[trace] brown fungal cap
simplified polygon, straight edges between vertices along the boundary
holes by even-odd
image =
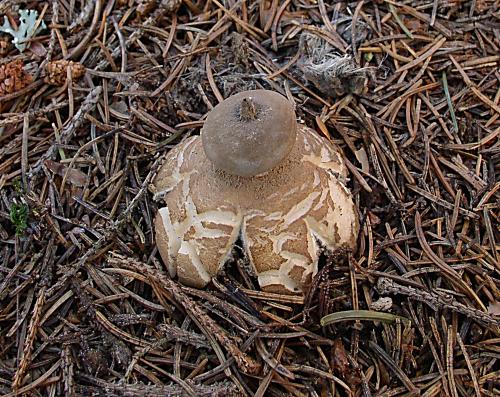
[[[248,177],[261,174],[273,168],[283,161],[291,151],[295,141],[297,127],[293,105],[283,96],[275,92],[266,90],[251,90],[234,95],[217,105],[208,115],[201,134],[205,154],[217,167],[233,175]]]

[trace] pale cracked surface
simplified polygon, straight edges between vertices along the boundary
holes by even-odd
[[[331,250],[341,247],[354,247],[359,227],[354,205],[350,194],[342,182],[346,176],[346,170],[341,157],[331,144],[306,127],[300,127],[297,134],[297,140],[290,155],[281,165],[262,176],[245,178],[229,175],[215,168],[204,154],[200,137],[191,137],[170,151],[154,182],[157,197],[162,197],[166,204],[159,212],[155,220],[157,247],[172,277],[177,276],[182,283],[202,288],[215,276],[229,258],[235,241],[241,236],[246,253],[263,290],[285,293],[297,293],[305,290],[317,270],[321,246]]]

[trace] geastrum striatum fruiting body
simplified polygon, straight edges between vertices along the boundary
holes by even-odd
[[[305,292],[318,270],[318,260],[322,251],[355,247],[359,226],[356,209],[349,191],[344,184],[347,172],[338,147],[320,137],[312,130],[297,123],[292,103],[276,92],[265,90],[254,90],[240,93],[226,99],[209,112],[200,136],[189,137],[169,152],[153,183],[155,198],[165,203],[156,216],[155,225],[157,247],[172,277],[177,276],[181,283],[202,288],[216,276],[231,257],[235,242],[240,241],[260,286],[265,291],[291,294]]]

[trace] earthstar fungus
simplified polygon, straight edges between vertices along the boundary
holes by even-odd
[[[170,151],[156,177],[152,188],[156,198],[160,198],[167,204],[160,209],[155,220],[156,240],[159,251],[172,277],[177,276],[182,283],[202,288],[221,270],[232,254],[234,244],[240,240],[262,290],[287,294],[305,292],[318,268],[318,261],[321,251],[355,247],[359,226],[356,210],[350,193],[344,184],[347,174],[339,149],[331,143],[321,138],[312,130],[297,123],[292,104],[280,94],[265,90],[254,90],[239,93],[218,104],[207,116],[201,135],[188,138]]]

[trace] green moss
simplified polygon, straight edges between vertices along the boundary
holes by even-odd
[[[10,219],[15,227],[16,231],[16,235],[18,236],[22,235],[27,227],[27,220],[29,212],[29,207],[25,204],[20,204],[12,203],[10,210]]]
[[[18,194],[20,194],[21,193],[23,189],[22,186],[22,182],[20,177],[18,177],[13,180],[12,185],[14,189],[14,191]]]

